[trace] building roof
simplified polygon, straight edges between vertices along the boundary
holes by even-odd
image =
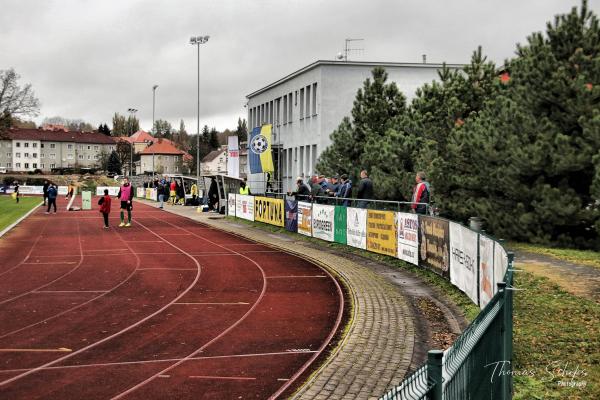
[[[56,142],[71,142],[80,143],[103,144],[114,144],[115,142],[114,138],[105,135],[97,131],[89,132],[57,130],[45,130],[41,128],[34,129],[22,128],[12,128],[7,131],[7,138],[14,140],[34,140]]]
[[[323,65],[337,66],[341,67],[350,66],[360,66],[373,68],[379,66],[384,67],[431,68],[440,69],[445,64],[437,63],[408,63],[386,62],[372,62],[350,61],[318,60],[270,84],[247,95],[246,98],[249,99],[298,76],[308,71]],[[464,64],[446,64],[447,67],[452,68],[462,68]]]
[[[210,162],[217,158],[217,157],[222,155],[226,152],[224,150],[220,149],[216,150],[213,150],[202,159],[202,162]]]
[[[172,155],[183,155],[188,154],[181,150],[180,150],[173,145],[172,142],[166,139],[161,139],[163,140],[158,140],[153,144],[145,148],[141,153],[143,155],[159,154]]]
[[[142,130],[140,130],[129,136],[121,136],[117,138],[120,140],[126,141],[133,144],[136,143],[154,143],[157,139],[155,138],[147,132]]]

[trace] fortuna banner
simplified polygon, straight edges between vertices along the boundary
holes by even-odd
[[[254,209],[255,221],[262,222],[282,227],[285,227],[284,218],[284,200],[257,196],[255,198]]]

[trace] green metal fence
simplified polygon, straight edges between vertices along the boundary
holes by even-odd
[[[475,400],[484,399],[507,400],[512,398],[513,386],[512,375],[506,372],[511,370],[512,360],[513,319],[513,266],[514,254],[509,252],[507,271],[504,277],[504,282],[498,283],[498,292],[468,327],[446,351],[432,350],[428,352],[428,361],[416,371],[379,399],[382,400],[415,400],[419,399],[440,400]]]

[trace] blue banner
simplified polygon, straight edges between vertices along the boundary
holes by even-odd
[[[297,232],[298,218],[297,220],[298,214],[298,202],[295,200],[285,200],[285,226],[286,230],[293,232]]]

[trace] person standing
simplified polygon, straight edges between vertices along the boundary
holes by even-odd
[[[338,189],[338,190],[335,194],[335,196],[342,199],[342,206],[346,207],[350,206],[350,202],[349,198],[351,197],[352,191],[352,182],[345,173],[341,177],[341,184]]]
[[[426,181],[426,174],[422,171],[418,171],[415,177],[416,184],[413,190],[412,202],[411,207],[414,213],[425,215],[427,212],[428,205],[430,200],[430,187],[429,182]]]
[[[176,192],[177,200],[177,204],[184,205],[185,205],[185,192],[182,180],[178,180],[177,183]]]
[[[15,181],[14,184],[14,189],[13,194],[14,192],[14,197],[16,200],[17,205],[19,202],[20,193],[19,192],[19,185],[18,181]]]
[[[240,184],[239,194],[244,195],[251,195],[250,190],[245,181],[242,181]]]
[[[369,178],[366,170],[362,170],[360,174],[361,178],[359,184],[357,196],[358,202],[358,208],[366,208],[369,203],[368,199],[369,200],[373,199],[373,184],[370,178]]]
[[[121,186],[117,197],[120,199],[121,203],[120,212],[120,216],[121,222],[119,227],[131,227],[131,216],[133,193],[133,189],[126,176],[123,181],[123,185]],[[127,211],[127,223],[125,223],[124,216],[125,211]]]
[[[160,203],[159,206],[160,209],[163,209],[165,197],[168,196],[168,191],[166,185],[164,181],[161,181],[158,185],[157,192],[158,190],[158,199]]]
[[[177,186],[174,178],[172,178],[169,187],[170,189],[169,193],[170,199],[169,198],[171,205],[175,205],[176,199],[176,188]]]
[[[213,176],[211,179],[211,183],[209,189],[208,196],[208,200],[209,210],[219,211],[218,210],[218,204],[219,200],[218,191],[218,187],[216,179]]]
[[[199,204],[198,199],[198,187],[195,181],[191,186],[190,191],[190,193],[192,197],[192,205],[196,206]]]
[[[46,206],[48,197],[48,190],[50,185],[48,181],[49,180],[44,180],[43,191],[43,205]]]
[[[290,196],[295,196],[298,201],[305,201],[309,200],[311,193],[311,189],[308,185],[303,182],[303,178],[299,176],[296,180],[297,188],[297,190],[293,192],[288,192],[289,197]]]
[[[101,206],[99,211],[102,213],[104,222],[104,227],[105,229],[109,229],[109,216],[111,208],[111,203],[112,201],[109,195],[109,193],[108,189],[104,189],[104,196],[99,199],[98,204]]]
[[[46,214],[49,214],[52,206],[54,207],[54,213],[58,212],[57,211],[56,200],[58,195],[58,191],[56,186],[53,184],[49,184],[49,186],[47,190],[47,209]]]

